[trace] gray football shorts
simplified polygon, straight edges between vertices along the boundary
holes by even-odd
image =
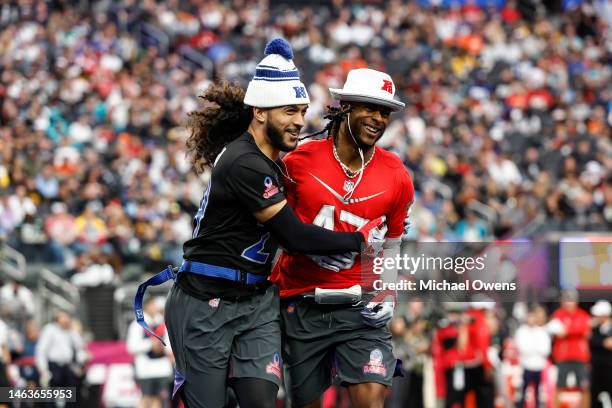
[[[136,379],[136,383],[139,385],[141,392],[144,396],[161,396],[162,392],[167,390],[170,384],[170,378],[168,377],[166,378],[156,378],[140,379]]]
[[[281,301],[281,327],[283,335],[283,356],[288,374],[288,387],[291,400],[294,405],[305,405],[320,398],[326,389],[332,384],[347,385],[372,382],[390,386],[393,378],[397,361],[393,354],[390,333],[387,327],[375,328],[365,325],[360,312],[366,302],[358,306],[348,305],[318,305],[313,299],[296,297]]]
[[[590,377],[586,363],[578,361],[568,361],[566,362],[561,362],[556,364],[558,369],[557,387],[562,388],[574,387],[584,389],[588,388],[590,383]],[[568,380],[572,377],[572,381]]]
[[[280,386],[282,369],[281,352],[281,338],[279,322],[279,302],[278,291],[275,286],[270,286],[265,293],[257,294],[247,299],[237,301],[217,299],[205,301],[190,296],[175,284],[170,291],[165,308],[165,318],[172,349],[176,359],[175,390],[183,388],[181,395],[187,406],[192,407],[219,408],[225,405],[228,380],[246,377],[264,379]]]

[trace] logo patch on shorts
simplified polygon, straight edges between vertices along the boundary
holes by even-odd
[[[266,373],[271,374],[275,376],[280,379],[281,377],[281,362],[279,353],[275,353],[273,357],[271,362],[267,364],[266,369]]]
[[[211,298],[208,303],[212,308],[216,308],[218,307],[220,302],[220,298]]]
[[[264,180],[264,184],[265,188],[263,195],[264,198],[267,199],[273,196],[279,192],[279,188],[275,185],[274,185],[271,177],[267,176]]]
[[[288,305],[286,311],[287,309],[287,313],[294,313],[295,309],[295,305],[296,304],[292,303]]]
[[[374,349],[370,354],[370,360],[363,368],[363,372],[366,374],[377,374],[382,376],[386,376],[386,369],[383,363],[383,356],[382,352],[378,349]]]

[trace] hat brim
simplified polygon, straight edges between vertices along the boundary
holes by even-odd
[[[403,109],[406,105],[402,102],[398,101],[394,99],[390,99],[380,98],[368,95],[346,92],[341,89],[328,88],[333,98],[340,101],[357,102],[370,103],[384,106],[389,108],[393,111],[397,111]]]

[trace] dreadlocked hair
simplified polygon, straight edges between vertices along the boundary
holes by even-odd
[[[187,125],[190,134],[186,142],[186,148],[197,173],[202,173],[206,167],[212,167],[217,156],[226,145],[240,136],[247,130],[252,118],[252,107],[243,104],[245,92],[238,84],[232,84],[224,81],[218,84],[211,84],[203,94],[199,96],[207,103],[204,107],[189,113]]]
[[[341,123],[345,115],[351,111],[351,106],[345,103],[337,107],[329,105],[327,107],[327,114],[323,117],[329,121],[323,129],[319,131],[305,136],[300,138],[300,141],[305,139],[314,137],[322,134],[327,133],[327,137],[337,134]]]

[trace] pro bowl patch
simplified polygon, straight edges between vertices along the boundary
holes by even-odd
[[[212,308],[216,308],[218,307],[220,302],[220,298],[211,298],[208,303]]]
[[[374,349],[370,354],[370,359],[368,363],[364,365],[363,370],[364,374],[377,374],[382,376],[386,376],[386,369],[383,363],[383,356],[382,352],[378,349]]]
[[[280,379],[281,379],[281,362],[279,353],[275,353],[273,357],[271,362],[267,364],[266,369],[266,373],[273,375]]]
[[[264,184],[265,190],[263,194],[263,198],[267,199],[275,195],[279,192],[279,190],[278,186],[274,185],[271,177],[267,176],[264,180]]]

